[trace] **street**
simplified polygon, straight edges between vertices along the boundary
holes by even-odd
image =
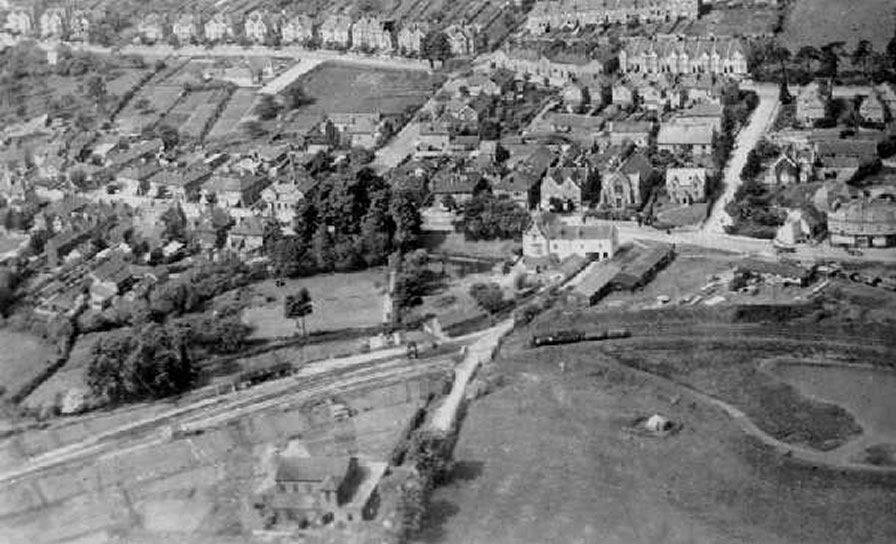
[[[777,114],[779,103],[777,86],[768,84],[752,87],[759,97],[759,104],[753,113],[747,126],[742,129],[736,139],[732,153],[723,175],[724,191],[714,203],[710,214],[702,226],[705,232],[723,233],[726,225],[730,224],[731,219],[725,211],[725,206],[734,199],[734,195],[741,184],[740,173],[746,163],[748,153],[752,150],[772,125]]]

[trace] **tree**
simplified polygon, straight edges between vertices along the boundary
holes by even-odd
[[[314,233],[312,240],[312,251],[316,266],[320,271],[329,272],[333,270],[335,264],[334,243],[332,234],[329,226],[324,223],[320,223]]]
[[[390,202],[389,211],[394,227],[393,243],[396,248],[405,251],[417,245],[421,232],[422,222],[419,209],[419,205],[411,192],[400,190],[393,193]]]
[[[86,94],[95,101],[98,107],[103,108],[107,94],[107,88],[104,79],[99,75],[91,75],[86,83]]]
[[[255,109],[255,113],[261,120],[268,120],[275,119],[280,112],[281,106],[277,103],[272,95],[264,94]]]
[[[781,71],[784,84],[786,85],[788,81],[788,77],[786,63],[791,57],[791,51],[785,47],[773,47],[769,53],[769,61],[776,62],[780,64]]]
[[[313,303],[309,291],[304,286],[295,295],[287,295],[284,300],[284,317],[296,320],[297,330],[299,327],[299,320],[301,320],[301,330],[303,335],[306,335],[305,322],[305,318],[313,312]]]
[[[423,57],[433,63],[437,61],[443,62],[451,57],[451,45],[448,37],[443,31],[433,31],[425,36],[421,47]]]
[[[836,41],[827,44],[821,47],[822,57],[822,72],[825,77],[836,78],[838,75],[839,69],[840,57],[843,53],[843,48],[846,42],[840,41]]]
[[[818,48],[808,45],[799,49],[795,57],[798,62],[803,62],[805,71],[807,73],[811,73],[811,62],[821,60],[822,54]]]
[[[491,314],[496,313],[505,307],[505,303],[502,290],[499,284],[493,282],[488,284],[482,283],[477,283],[471,286],[470,291],[470,295],[476,300],[477,304]]]
[[[50,237],[50,233],[46,230],[42,229],[40,230],[36,230],[32,232],[29,238],[29,249],[33,255],[41,255],[45,248],[46,244]]]
[[[299,85],[292,85],[286,92],[285,97],[287,108],[291,110],[295,110],[307,105],[314,104],[314,98],[306,94],[303,88]]]
[[[874,53],[873,46],[870,41],[866,39],[862,39],[858,43],[856,48],[853,52],[851,57],[852,63],[861,65],[864,75],[868,78],[868,62]]]
[[[81,169],[76,169],[71,172],[70,177],[71,182],[80,190],[87,190],[89,187],[87,178],[87,174]]]
[[[162,236],[168,240],[186,241],[186,233],[187,221],[186,216],[179,204],[169,208],[167,211],[162,214],[161,219],[165,226]]]
[[[169,151],[177,147],[179,140],[179,134],[177,129],[167,124],[160,124],[155,130],[156,136],[162,140],[164,149]]]
[[[387,190],[380,190],[371,197],[369,208],[361,223],[361,248],[362,257],[367,266],[376,266],[385,263],[391,249],[391,243],[389,219],[389,194]]]
[[[267,130],[265,130],[260,122],[256,120],[252,120],[244,123],[242,125],[244,131],[250,138],[255,139],[263,137],[267,134]]]
[[[464,204],[461,221],[461,228],[467,238],[472,240],[511,239],[517,239],[528,226],[530,219],[529,213],[511,200],[498,198],[486,193],[475,196]]]
[[[896,71],[896,32],[894,32],[894,36],[888,43],[886,50],[886,57],[888,61],[890,69]]]

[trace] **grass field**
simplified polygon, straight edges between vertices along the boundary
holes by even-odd
[[[48,363],[52,362],[57,355],[56,351],[38,338],[30,334],[6,329],[0,329],[0,371],[0,383],[6,390],[8,395],[15,392],[28,381],[40,373]]]
[[[845,41],[848,52],[853,50],[860,39],[869,39],[877,52],[884,51],[887,43],[892,37],[896,13],[896,8],[892,0],[794,0],[785,21],[783,32],[778,36],[781,43],[795,52],[804,45],[820,46],[837,41]]]
[[[256,100],[256,91],[252,89],[237,89],[230,98],[224,109],[216,121],[207,135],[207,139],[217,139],[230,137],[239,131],[239,123],[251,112]]]
[[[425,530],[417,542],[518,544],[552,542],[601,543],[657,542],[676,543],[714,542],[723,543],[893,542],[896,525],[890,506],[896,498],[896,480],[813,470],[785,460],[741,433],[723,414],[689,401],[682,402],[676,391],[663,389],[612,365],[614,357],[601,343],[539,350],[518,349],[527,336],[525,330],[507,340],[496,365],[489,370],[503,374],[506,385],[471,405],[455,451],[456,468],[449,484],[435,491]],[[683,424],[683,431],[663,440],[631,435],[621,430],[633,417],[661,413]],[[723,353],[708,354],[705,339],[676,347],[683,366],[692,355],[701,355],[714,366],[725,366],[729,360]],[[606,327],[607,319],[595,314],[593,318]]]
[[[386,278],[383,269],[374,269],[369,271],[341,274],[322,275],[296,280],[286,280],[285,287],[277,287],[273,279],[252,285],[250,297],[252,301],[243,314],[244,321],[255,327],[251,338],[266,339],[291,336],[297,331],[295,321],[283,317],[283,302],[286,295],[296,293],[302,286],[309,290],[314,306],[314,312],[306,318],[306,329],[310,332],[368,327],[382,323],[383,299]]]
[[[422,71],[377,69],[327,62],[298,79],[298,84],[315,100],[314,104],[306,107],[303,111],[329,113],[367,113],[378,112],[384,115],[398,115],[410,109],[415,109],[422,105],[437,87],[438,80]]]

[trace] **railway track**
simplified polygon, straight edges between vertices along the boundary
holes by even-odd
[[[31,477],[62,465],[96,459],[118,451],[149,447],[169,441],[174,427],[189,432],[206,430],[248,415],[286,405],[311,401],[317,398],[331,396],[372,385],[385,385],[434,372],[441,368],[450,368],[453,363],[450,357],[441,357],[430,360],[410,360],[402,358],[378,359],[314,374],[310,376],[295,375],[261,385],[273,384],[277,386],[258,389],[262,386],[234,392],[237,398],[223,399],[207,399],[180,410],[174,415],[162,416],[135,426],[127,426],[105,433],[99,437],[68,445],[33,458],[23,467],[0,474],[0,484]]]

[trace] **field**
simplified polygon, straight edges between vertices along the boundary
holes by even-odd
[[[620,350],[649,364],[659,356],[676,359],[674,368],[701,378],[700,384],[716,383],[714,368],[741,365],[730,358],[730,353],[749,353],[735,335],[727,352],[714,351],[715,336],[699,330],[663,350],[642,351],[643,340],[532,350],[520,348],[529,333],[525,330],[506,341],[500,360],[486,371],[502,375],[505,385],[470,406],[455,452],[456,467],[449,484],[436,490],[421,542],[460,543],[622,542],[723,543],[893,542],[896,530],[890,507],[896,499],[896,479],[811,469],[782,457],[741,432],[726,415],[619,367]],[[622,430],[636,417],[659,413],[683,424],[682,431],[664,439],[630,435]],[[801,416],[817,408],[801,397],[778,396],[793,402],[776,408],[775,421],[806,425]],[[612,327],[614,319],[602,314],[586,314],[592,324]],[[582,316],[572,314],[561,324],[580,323]],[[556,315],[541,318],[551,327]],[[778,346],[780,351],[792,351],[794,346]],[[644,321],[638,331],[651,330]]]
[[[315,99],[315,103],[306,107],[302,111],[328,113],[367,113],[378,112],[385,116],[398,115],[420,107],[438,86],[438,80],[422,71],[373,69],[340,63],[326,62],[298,79],[298,83],[306,93]]]
[[[781,43],[794,51],[805,45],[821,46],[836,41],[845,41],[847,51],[852,51],[860,39],[868,39],[877,51],[883,51],[893,34],[894,22],[896,22],[896,8],[891,0],[794,0],[785,21],[783,32],[778,36]]]
[[[207,135],[207,139],[217,139],[228,138],[239,132],[239,125],[252,110],[256,101],[256,92],[251,89],[237,89],[230,98],[224,109]]]
[[[268,339],[291,336],[297,332],[295,320],[283,318],[283,301],[286,295],[294,293],[304,286],[309,290],[314,306],[314,312],[306,318],[306,328],[308,332],[370,327],[382,324],[383,308],[383,296],[386,278],[384,269],[374,269],[369,271],[342,274],[322,275],[296,280],[286,280],[285,287],[277,287],[273,279],[249,286],[250,305],[245,311],[243,317],[245,322],[256,327],[251,338]]]
[[[24,400],[23,404],[29,407],[36,407],[51,406],[57,403],[57,398],[62,396],[71,389],[87,390],[86,379],[86,371],[89,360],[89,355],[99,333],[92,333],[79,336],[65,365],[56,373],[43,383],[30,395]]]
[[[57,356],[56,351],[36,337],[27,333],[13,331],[9,329],[0,329],[0,379],[0,383],[6,390],[8,395],[12,394],[41,372],[47,364],[52,362]]]

